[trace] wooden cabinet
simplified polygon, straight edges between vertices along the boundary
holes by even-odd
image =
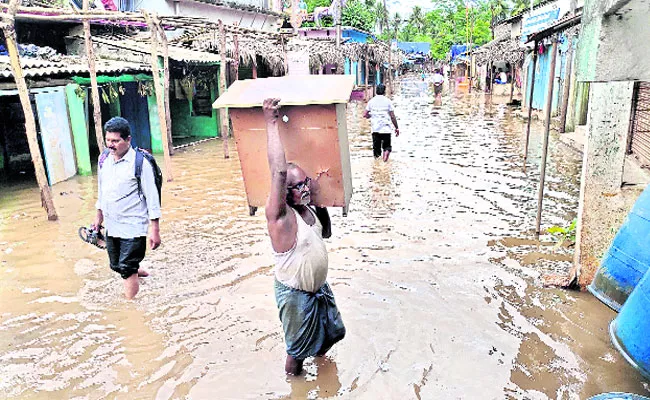
[[[349,148],[346,121],[346,107],[353,87],[354,77],[342,75],[310,75],[237,81],[212,105],[216,108],[228,107],[241,166],[250,211],[253,215],[257,207],[264,206],[270,190],[270,173],[267,160],[266,129],[261,106],[264,99],[270,97],[281,98],[281,103],[279,127],[287,161],[297,164],[313,179],[320,175],[318,181],[319,191],[313,195],[313,202],[319,206],[341,207],[346,216],[352,192]]]

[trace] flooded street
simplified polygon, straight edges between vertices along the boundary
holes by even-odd
[[[615,314],[588,293],[542,287],[542,276],[568,273],[574,256],[571,248],[556,248],[550,235],[537,240],[534,233],[543,125],[534,122],[527,170],[523,169],[525,125],[502,100],[474,93],[445,95],[442,106],[435,108],[423,82],[406,77],[393,100],[401,130],[389,163],[374,160],[368,121],[362,118],[365,103],[349,103],[348,122],[354,192],[348,217],[341,217],[341,209],[330,209],[334,234],[327,241],[330,266],[328,278],[347,329],[347,335],[325,358],[307,359],[305,376],[287,377],[283,371],[285,349],[273,291],[272,256],[263,209],[249,217],[239,161],[231,141],[231,159],[222,159],[222,141],[215,140],[182,149],[173,157],[174,181],[163,185],[162,248],[149,252],[142,265],[151,272],[134,302],[122,298],[121,278],[109,269],[106,253],[77,239],[77,227],[93,222],[96,191],[95,177],[77,177],[52,187],[60,221],[47,222],[35,182],[3,186],[0,201],[0,397],[36,399],[66,398],[175,399],[310,399],[336,397],[358,399],[583,399],[600,392],[621,391],[650,395],[650,386],[630,367],[610,343],[607,328]],[[577,214],[581,156],[551,140],[542,226],[567,225]]]

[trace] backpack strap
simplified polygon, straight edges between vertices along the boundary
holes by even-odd
[[[103,166],[103,164],[106,159],[110,153],[110,150],[106,148],[105,148],[103,152],[101,154],[99,158],[98,163],[99,168],[100,170]]]
[[[137,180],[138,190],[139,195],[142,196],[141,182],[142,168],[144,156],[141,149],[137,146],[135,149],[136,156],[135,154],[135,170],[134,172],[136,180]]]

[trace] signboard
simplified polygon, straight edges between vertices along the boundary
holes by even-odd
[[[310,43],[307,41],[303,41],[296,39],[292,39],[287,45],[287,55],[288,75],[294,76],[299,75],[309,75],[310,73],[309,63],[310,47]]]
[[[568,11],[568,1],[557,1],[534,10],[531,12],[526,13],[522,21],[521,42],[524,43],[527,41],[529,35],[540,31],[551,25]]]

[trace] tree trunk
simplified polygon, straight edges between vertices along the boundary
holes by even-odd
[[[164,87],[164,96],[165,114],[167,129],[167,138],[169,145],[170,156],[174,154],[173,143],[172,130],[169,87],[170,82],[169,73],[169,60],[168,43],[166,35],[158,17],[154,15],[154,22],[160,36],[162,48],[164,75],[164,79],[163,83]]]
[[[227,67],[226,54],[226,35],[224,26],[222,20],[218,20],[220,40],[220,50],[219,50],[221,59],[219,79],[219,96],[225,94],[226,90],[226,71]],[[223,146],[224,158],[229,158],[228,138],[229,134],[229,126],[226,108],[220,108],[220,116],[221,136],[223,140]]]
[[[48,220],[53,221],[57,220],[58,216],[55,209],[50,188],[48,182],[43,164],[43,160],[37,138],[36,123],[32,107],[26,82],[24,78],[17,46],[14,19],[17,10],[20,4],[20,0],[10,0],[7,14],[13,18],[3,23],[2,28],[5,37],[7,49],[13,74],[22,106],[25,119],[25,128],[30,152],[35,171],[36,178],[40,191],[42,203],[45,207],[48,216]]]
[[[252,75],[253,79],[257,79],[258,77],[258,71],[256,63],[256,59],[255,62],[252,63]]]
[[[167,133],[167,120],[165,114],[164,96],[163,89],[163,84],[161,81],[160,72],[158,63],[159,59],[158,52],[158,34],[155,22],[154,21],[155,16],[151,16],[147,12],[143,12],[148,24],[151,35],[151,54],[152,72],[157,103],[159,121],[161,129],[161,133],[163,145],[164,157],[164,163],[167,181],[169,182],[173,180],[172,168],[171,163],[171,158]]]
[[[97,143],[100,153],[104,151],[104,144],[102,120],[101,114],[99,90],[98,87],[95,63],[94,51],[91,37],[90,22],[88,19],[84,19],[83,23],[85,42],[85,46],[87,57],[91,87],[91,94],[93,105],[93,111],[95,127],[95,131]],[[89,0],[83,0],[83,10],[88,11],[88,4]]]

